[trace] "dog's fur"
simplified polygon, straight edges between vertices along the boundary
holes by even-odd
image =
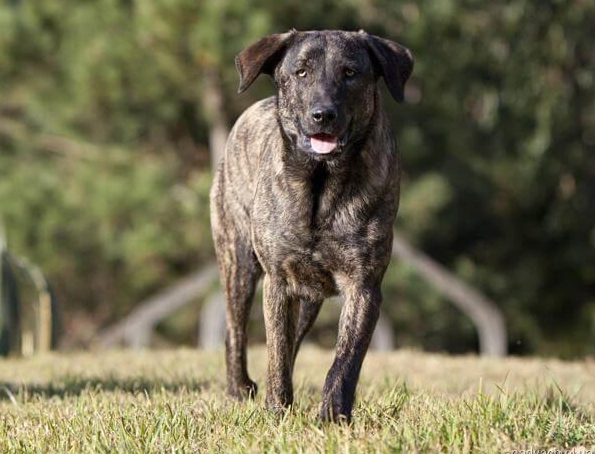
[[[399,163],[389,123],[380,105],[377,79],[383,77],[393,97],[400,102],[413,65],[411,53],[401,45],[363,32],[324,31],[306,32],[291,31],[266,37],[242,51],[236,58],[242,93],[261,72],[273,75],[278,95],[256,103],[244,112],[233,128],[211,190],[211,222],[222,282],[226,298],[226,356],[228,392],[239,399],[256,393],[256,385],[248,376],[246,356],[246,326],[256,283],[264,272],[264,313],[268,352],[267,407],[278,410],[293,403],[292,377],[293,365],[299,345],[316,318],[324,298],[341,292],[345,300],[341,315],[335,359],[325,381],[320,417],[326,420],[350,420],[357,380],[379,313],[381,298],[381,282],[391,256],[393,222],[398,208],[399,184]],[[337,148],[329,154],[315,154],[310,146],[310,136],[323,133],[338,137]],[[313,121],[312,108],[327,107],[334,113],[322,121]]]

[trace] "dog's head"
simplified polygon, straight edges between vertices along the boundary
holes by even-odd
[[[376,107],[376,84],[379,77],[383,77],[393,98],[401,103],[404,96],[404,86],[412,71],[413,61],[411,52],[401,44],[362,32],[327,31],[291,32],[269,35],[248,47],[237,55],[236,64],[240,77],[239,93],[245,91],[261,72],[273,76],[278,90],[279,119],[286,135],[297,149],[310,154],[317,159],[329,159],[340,154],[364,135],[368,129]]]

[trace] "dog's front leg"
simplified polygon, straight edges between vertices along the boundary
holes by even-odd
[[[320,418],[326,421],[350,421],[356,386],[364,357],[368,348],[379,314],[381,295],[379,284],[371,288],[351,285],[345,291],[346,300],[342,309],[335,358],[324,384]]]
[[[296,335],[296,329],[299,313],[299,299],[288,294],[287,287],[284,282],[266,275],[263,284],[263,301],[268,357],[267,394],[266,403],[268,408],[276,411],[293,404],[292,370],[294,346]]]

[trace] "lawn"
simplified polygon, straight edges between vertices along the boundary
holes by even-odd
[[[256,400],[243,404],[231,401],[225,395],[223,352],[208,353],[187,349],[150,351],[122,351],[45,355],[23,360],[9,359],[0,360],[0,452],[342,452],[510,452],[515,449],[567,448],[578,447],[595,452],[595,362],[590,359],[580,362],[537,359],[487,359],[470,356],[449,357],[407,350],[390,353],[370,353],[363,365],[352,426],[321,425],[316,417],[324,377],[332,359],[332,352],[306,347],[299,355],[295,374],[296,404],[278,420],[265,410],[263,397],[266,356],[262,346],[249,351],[249,367],[261,390]]]

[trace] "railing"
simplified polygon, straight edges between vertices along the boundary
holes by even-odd
[[[21,354],[27,356],[37,352],[43,352],[50,349],[55,338],[56,315],[55,311],[56,303],[49,288],[48,284],[40,268],[34,265],[25,259],[17,257],[9,253],[6,238],[0,222],[0,354]],[[25,305],[25,299],[20,296],[17,276],[18,272],[28,281],[35,291],[30,305]]]
[[[118,323],[100,333],[97,339],[97,346],[108,347],[122,344],[132,347],[145,347],[149,345],[152,331],[161,320],[184,305],[201,297],[207,297],[203,306],[200,323],[201,330],[201,346],[205,348],[214,348],[223,342],[225,309],[223,296],[220,291],[210,292],[217,280],[217,268],[215,263],[209,263],[204,268],[152,298],[140,303],[131,313]],[[429,283],[445,296],[472,321],[478,333],[480,353],[484,355],[503,356],[507,354],[507,336],[504,316],[496,304],[426,255],[410,246],[400,235],[395,232],[393,244],[393,257],[399,259],[410,266]],[[387,319],[380,319],[372,344],[379,349],[390,349],[392,344],[392,330]]]

